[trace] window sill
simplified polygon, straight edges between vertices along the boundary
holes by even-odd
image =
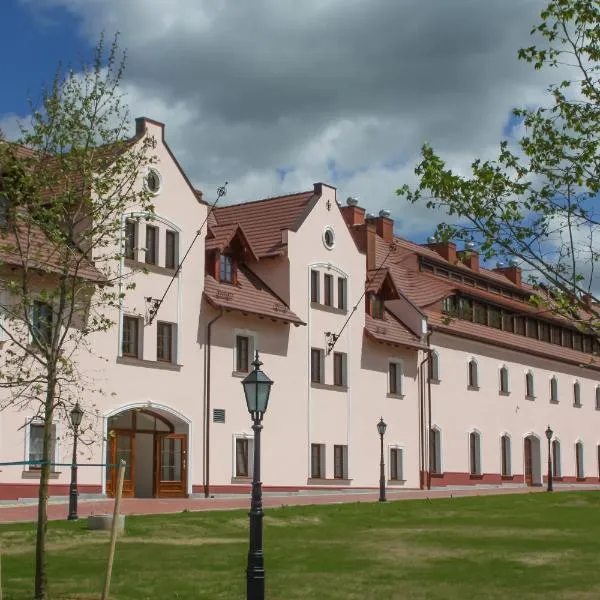
[[[469,477],[472,480],[482,480],[484,476],[482,475],[484,474],[470,474]]]
[[[149,368],[153,368],[161,370],[180,371],[182,366],[183,365],[178,364],[159,361],[152,361],[131,357],[121,356],[116,359],[117,364],[121,364]]]
[[[232,377],[241,378],[245,378],[249,373],[249,371],[232,371]]]
[[[400,393],[400,394],[388,392],[386,396],[387,398],[404,399],[405,395]]]
[[[429,474],[431,478],[443,478],[445,474],[441,473],[430,472],[430,474]]]
[[[439,379],[429,379],[428,382],[432,384],[436,384],[436,385],[441,383],[441,380]]]
[[[559,403],[559,401],[558,400],[554,400],[552,399],[549,401],[551,405],[552,404],[558,405]]]
[[[325,478],[309,477],[307,480],[307,485],[349,485],[352,481],[352,479],[342,478]]]
[[[348,386],[338,386],[334,385],[315,382],[311,382],[311,387],[317,389],[341,392],[348,392]]]
[[[479,386],[467,386],[467,390],[470,391],[478,391],[480,390]]]
[[[536,397],[534,396],[527,395],[526,394],[525,399],[530,401],[534,401]]]
[[[138,261],[131,259],[124,259],[124,265],[134,270],[140,271],[145,270],[152,273],[162,274],[167,275],[171,277],[175,274],[176,270],[175,268],[171,269],[171,268],[162,267],[157,265]]]
[[[506,397],[510,396],[510,391],[504,391],[500,390],[499,393],[500,396],[504,396]]]
[[[402,479],[388,479],[387,481],[387,485],[392,485],[390,486],[397,485],[404,485],[406,482],[406,480]]]
[[[251,483],[252,481],[252,477],[250,476],[235,476],[231,478],[231,483]]]
[[[514,480],[515,475],[501,475],[501,480],[504,481],[510,481]]]
[[[23,479],[40,479],[41,475],[41,470],[26,470],[22,472],[21,477]],[[50,479],[58,479],[62,473],[57,471],[52,471],[48,474]]]
[[[582,403],[573,403],[573,407],[578,408],[582,408]]]
[[[348,313],[347,309],[342,309],[332,306],[315,302],[311,302],[310,307],[314,309],[320,310],[334,314],[344,315]]]

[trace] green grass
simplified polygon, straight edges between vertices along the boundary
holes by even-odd
[[[271,509],[266,510],[264,541],[268,600],[438,599],[589,600],[600,598],[600,493],[578,492],[395,502],[384,504],[359,504]],[[244,599],[248,524],[245,510],[127,518],[127,533],[118,542],[110,597],[117,600]],[[85,523],[53,522],[49,529],[49,578],[52,599],[99,599],[108,547],[108,535],[85,530]],[[35,527],[31,524],[0,525],[4,600],[29,600],[32,596]]]

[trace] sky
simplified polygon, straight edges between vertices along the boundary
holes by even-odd
[[[3,60],[3,83],[0,95],[0,126],[9,137],[16,133],[15,118],[26,118],[29,111],[28,98],[37,99],[41,86],[51,80],[58,62],[77,64],[81,56],[88,56],[103,30],[109,39],[116,30],[128,55],[125,83],[132,116],[146,116],[166,123],[165,138],[191,180],[211,201],[224,181],[229,181],[227,204],[311,189],[314,182],[322,181],[336,187],[339,202],[355,196],[369,212],[390,209],[397,234],[419,240],[431,234],[440,216],[420,206],[409,205],[394,193],[400,185],[416,183],[414,172],[423,143],[430,143],[452,168],[465,173],[475,157],[492,158],[502,138],[513,135],[516,124],[510,113],[515,106],[541,105],[551,76],[517,60],[517,49],[534,43],[529,33],[545,3],[541,0],[262,0],[6,0],[2,0],[0,11],[0,49]]]

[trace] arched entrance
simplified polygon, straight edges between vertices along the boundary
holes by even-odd
[[[541,456],[540,445],[540,439],[533,434],[529,434],[524,439],[524,473],[526,486],[537,486],[542,485]]]
[[[151,406],[123,410],[107,419],[106,465],[117,465],[122,458],[126,463],[123,496],[143,498],[158,497],[187,497],[187,480],[188,424],[174,415],[162,409]],[[118,468],[107,466],[106,475],[106,495],[113,496],[116,486]]]

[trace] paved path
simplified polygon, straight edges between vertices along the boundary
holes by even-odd
[[[120,513],[128,515],[163,514],[176,513],[184,510],[199,511],[242,509],[249,509],[249,495],[241,493],[239,497],[228,497],[176,499],[146,499],[126,498],[122,500]],[[285,505],[314,505],[359,502],[374,502],[378,500],[378,491],[357,493],[341,492],[328,494],[270,495],[263,497],[263,506],[268,507],[279,507]],[[512,487],[514,488],[473,488],[453,489],[439,488],[428,491],[420,490],[408,490],[396,491],[388,490],[387,497],[389,501],[416,499],[511,494],[544,492],[545,488]],[[36,520],[37,504],[28,504],[17,506],[0,506],[0,523],[15,522],[30,522]],[[79,500],[78,511],[80,518],[93,514],[113,513],[113,500]],[[51,503],[48,508],[49,520],[65,519],[68,512],[68,503]],[[554,491],[594,490],[600,491],[600,486],[562,486]]]

